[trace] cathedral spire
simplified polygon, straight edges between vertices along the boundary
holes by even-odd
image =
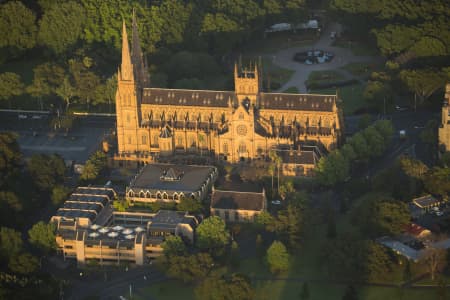
[[[126,28],[125,20],[123,20],[122,37],[122,54],[121,75],[121,80],[133,81],[134,80],[133,67],[132,65],[130,53],[128,39]]]
[[[141,49],[138,31],[138,27],[137,25],[135,9],[133,9],[132,22],[132,61],[135,68],[136,76],[139,81],[145,85],[148,80],[148,75],[146,71],[146,67],[144,63],[144,56]]]

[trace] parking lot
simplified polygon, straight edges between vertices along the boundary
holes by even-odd
[[[31,156],[36,153],[51,154],[56,153],[60,155],[67,161],[74,161],[82,164],[95,150],[99,149],[102,140],[105,134],[109,133],[113,130],[114,124],[111,119],[101,120],[103,119],[85,118],[79,119],[73,129],[66,134],[63,132],[56,132],[50,128],[49,124],[52,117],[44,114],[27,115],[27,118],[21,117],[16,113],[0,113],[0,129],[3,131],[12,131],[18,133],[18,142],[25,157]]]

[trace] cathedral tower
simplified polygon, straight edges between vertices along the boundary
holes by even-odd
[[[239,104],[240,104],[245,100],[249,100],[251,107],[257,107],[258,101],[257,97],[261,91],[261,80],[258,68],[256,64],[252,67],[251,64],[249,68],[243,68],[235,63],[234,74],[235,90]]]
[[[143,80],[143,72],[142,55],[137,59],[139,53],[141,55],[138,37],[134,35],[136,34],[133,30],[133,56],[130,52],[128,38],[125,21],[123,21],[122,36],[122,60],[120,69],[118,71],[118,85],[116,95],[117,132],[118,144],[118,149],[119,153],[135,151],[138,147],[137,132],[140,122],[140,107],[142,91],[140,87]]]

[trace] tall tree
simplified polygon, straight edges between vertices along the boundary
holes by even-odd
[[[165,240],[162,245],[163,250],[166,257],[177,256],[182,256],[187,253],[185,252],[187,251],[186,246],[180,236],[170,236],[165,239]]]
[[[47,46],[57,54],[59,54],[65,51],[71,46],[76,43],[82,34],[86,20],[86,14],[83,7],[74,1],[69,1],[67,2],[63,2],[56,5],[52,5],[49,9],[45,11],[40,21],[40,24],[38,36],[40,43]]]
[[[272,273],[276,273],[288,270],[289,266],[289,255],[286,248],[282,243],[278,241],[274,241],[270,247],[268,248],[267,253],[266,259],[269,266],[269,268]]]
[[[34,224],[32,228],[28,231],[29,238],[29,242],[45,253],[47,253],[55,250],[56,248],[55,235],[56,227],[54,223],[46,223],[42,221]]]
[[[36,34],[37,30],[36,25],[36,15],[20,1],[8,1],[0,6],[0,47],[7,47],[12,49],[23,50],[33,48],[36,42]]]
[[[216,251],[216,253],[221,252],[224,246],[228,244],[230,236],[226,228],[224,221],[220,217],[216,216],[212,216],[205,219],[198,227],[196,232],[197,236],[197,246],[202,249],[205,249],[209,251]]]
[[[36,154],[31,157],[28,163],[28,169],[33,179],[33,181],[40,191],[50,192],[55,185],[63,183],[65,171],[66,169],[64,161],[61,157],[55,154],[50,156],[43,154]]]
[[[428,98],[440,88],[444,87],[444,86],[448,79],[445,73],[441,71],[432,69],[426,69],[424,70],[404,70],[400,72],[400,78],[406,85],[410,90],[418,96],[421,103],[428,99]]]
[[[10,100],[13,96],[18,96],[24,93],[24,85],[22,82],[21,78],[18,74],[10,72],[0,73],[0,100]],[[11,104],[10,102],[10,106],[11,108]]]

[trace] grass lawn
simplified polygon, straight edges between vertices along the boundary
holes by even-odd
[[[135,295],[133,296],[133,300],[155,299],[160,300],[168,300],[177,299],[190,300],[194,300],[194,293],[192,285],[183,284],[182,282],[173,280],[170,280],[151,285],[143,289],[137,290]]]
[[[379,54],[376,48],[368,46],[358,42],[339,39],[338,39],[331,45],[335,47],[347,48],[351,50],[354,55],[359,56],[375,56]]]
[[[313,71],[310,73],[308,78],[306,82],[305,81],[306,86],[309,86],[313,84],[326,84],[336,82],[344,79],[344,76],[337,71],[333,70],[326,70],[324,71]]]
[[[338,94],[342,102],[343,110],[345,115],[352,115],[358,110],[365,107],[366,103],[363,98],[363,94],[365,86],[361,84],[355,84],[357,85],[352,85],[338,88]],[[320,94],[335,94],[336,90],[331,88],[331,89],[312,90],[311,93]]]
[[[287,69],[282,68],[274,64],[273,63],[271,58],[264,58],[262,59],[263,69],[263,78],[265,81],[270,77],[271,87],[277,86],[281,86],[285,84],[292,76],[295,72],[295,71]]]
[[[299,93],[299,91],[297,87],[293,86],[294,87],[290,87],[284,90],[283,93]]]
[[[383,287],[361,286],[363,287],[357,287],[358,299],[371,300],[388,300],[392,299],[403,300],[413,300],[436,299],[436,289],[406,289]],[[194,300],[194,287],[191,285],[187,285],[180,282],[171,280],[160,283],[153,284],[146,288],[136,291],[133,299],[136,300],[152,299],[163,300],[180,299],[189,300]],[[257,281],[252,285],[255,289],[255,300],[270,300],[299,299],[299,294],[302,288],[303,283],[301,282],[278,280],[273,280],[269,281]],[[310,300],[330,300],[341,299],[347,285],[318,283],[309,282],[308,284],[310,295]],[[127,290],[122,293],[126,294]]]
[[[369,76],[373,72],[378,70],[382,68],[379,64],[369,63],[350,63],[340,68],[347,71],[353,75],[357,77],[365,78]]]

